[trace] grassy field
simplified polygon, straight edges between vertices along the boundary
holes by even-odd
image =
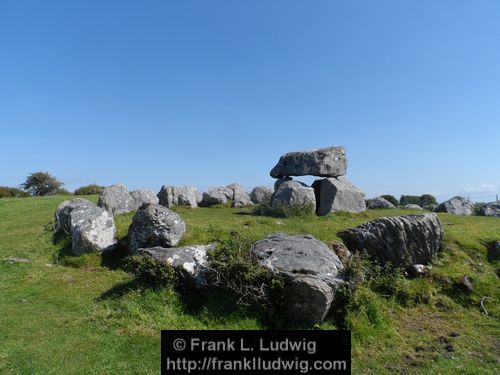
[[[160,329],[266,329],[265,321],[258,310],[236,304],[230,298],[219,293],[204,295],[182,295],[170,289],[152,290],[139,285],[130,275],[97,254],[90,254],[76,258],[67,255],[65,242],[53,243],[52,216],[56,207],[65,197],[55,196],[39,198],[16,198],[0,199],[0,374],[157,374],[160,367]],[[410,281],[397,275],[382,275],[373,282],[363,282],[345,309],[343,322],[328,320],[319,329],[329,329],[345,326],[353,330],[353,374],[458,374],[496,374],[499,368],[500,335],[499,280],[496,273],[500,265],[487,260],[487,246],[491,241],[500,239],[500,218],[462,217],[439,214],[445,228],[446,248],[436,259],[430,277]],[[341,214],[324,217],[276,218],[252,215],[248,209],[200,208],[193,210],[178,208],[177,212],[187,221],[188,230],[182,244],[201,244],[228,237],[233,230],[255,240],[273,232],[308,233],[327,243],[335,239],[338,231],[381,216],[407,214],[411,211],[391,210],[374,210],[358,215]],[[469,295],[458,292],[452,285],[465,274],[473,277],[475,291]],[[125,236],[133,214],[117,217],[118,237]],[[30,259],[31,263],[11,263],[3,259],[11,256]],[[482,299],[488,315],[481,306]],[[95,202],[97,197],[88,197]]]

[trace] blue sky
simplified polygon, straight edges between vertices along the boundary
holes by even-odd
[[[69,190],[88,183],[110,184],[123,182],[132,189],[144,186],[158,190],[162,184],[191,184],[203,188],[237,181],[248,187],[273,182],[268,173],[282,153],[336,145],[346,146],[349,160],[348,178],[371,196],[389,192],[394,195],[432,193],[443,199],[459,193],[479,201],[493,200],[500,191],[500,1],[494,0],[295,1],[291,0],[221,1],[102,1],[32,1],[0,0],[0,185],[19,185],[30,171],[47,170],[64,182]]]

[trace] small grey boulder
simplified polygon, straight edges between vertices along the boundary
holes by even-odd
[[[141,207],[134,216],[128,232],[129,244],[129,250],[134,254],[139,248],[162,247],[172,247],[176,246],[183,236],[186,231],[186,225],[184,221],[178,214],[159,204],[150,204]]]
[[[378,209],[395,208],[395,206],[390,202],[384,198],[382,197],[378,197],[367,200],[366,205],[367,209]]]
[[[270,204],[271,202],[272,196],[274,191],[272,187],[264,186],[258,186],[254,188],[250,194],[250,198],[254,204]]]
[[[201,206],[209,206],[221,204],[225,204],[232,199],[234,193],[230,188],[224,187],[218,187],[209,190],[203,193],[202,197]]]
[[[488,203],[481,208],[480,211],[480,215],[483,216],[489,216],[500,217],[500,202],[490,202],[492,203]]]
[[[130,194],[126,186],[122,184],[118,184],[110,187],[105,188],[100,194],[98,202],[98,206],[108,211],[112,214],[122,214],[130,212],[134,210],[136,205],[134,199]]]
[[[168,186],[164,185],[158,194],[159,202],[162,205],[168,208],[178,205],[191,207],[192,208],[196,208],[198,205],[198,199],[197,197],[198,193],[197,189],[191,186]]]
[[[251,199],[249,195],[241,185],[234,183],[235,184],[228,185],[227,188],[231,189],[233,193],[232,198],[231,196],[232,203],[232,207],[235,207],[250,206],[254,204]]]
[[[176,269],[182,277],[182,280],[185,285],[193,285],[199,288],[207,285],[207,278],[209,270],[207,254],[216,247],[213,245],[194,245],[183,247],[167,248],[161,247],[143,248],[137,249],[137,254],[141,255],[150,256],[161,263],[170,265]]]
[[[134,204],[135,208],[136,209],[140,208],[142,205],[147,204],[158,204],[159,200],[155,192],[149,189],[142,188],[132,191],[130,194],[134,200]]]
[[[402,207],[405,209],[411,209],[418,210],[422,210],[424,209],[420,206],[416,204],[406,204],[406,205]]]

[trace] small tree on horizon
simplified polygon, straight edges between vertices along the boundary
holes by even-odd
[[[47,172],[34,172],[27,177],[25,183],[21,184],[21,188],[22,188],[34,196],[42,196],[49,195],[58,191],[63,185],[63,184],[54,177]]]

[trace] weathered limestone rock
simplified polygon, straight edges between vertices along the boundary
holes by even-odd
[[[254,188],[250,194],[251,201],[255,204],[270,204],[274,191],[272,187],[262,186],[258,186]]]
[[[409,266],[413,264],[425,264],[431,261],[432,257],[442,248],[443,240],[443,227],[436,214],[429,213],[423,214],[382,218],[370,221],[353,229],[349,229],[338,234],[351,252],[364,252],[369,254],[371,258],[383,264],[390,262],[393,266]]]
[[[292,236],[284,234],[273,234],[255,243],[250,251],[256,261],[274,275],[285,279],[285,287],[284,291],[286,304],[284,314],[288,320],[303,324],[312,325],[322,322],[329,310],[334,299],[335,292],[344,281],[340,274],[343,269],[342,263],[336,254],[328,248],[328,246],[309,235],[297,236]]]
[[[56,210],[54,227],[56,232],[63,232],[72,237],[72,252],[76,255],[92,251],[102,251],[114,245],[116,229],[112,215],[107,211],[99,207],[84,199],[78,199],[62,202]]]
[[[310,151],[296,152],[288,153],[282,156],[275,167],[270,172],[271,177],[276,178],[280,178],[288,176],[302,176],[309,175],[323,177],[336,177],[346,175],[347,161],[345,150],[343,147],[329,147]]]
[[[474,204],[464,197],[456,196],[445,202],[439,204],[435,210],[437,212],[444,212],[452,214],[461,215],[472,215],[474,211]]]
[[[339,177],[341,178],[327,178],[315,181],[312,186],[315,191],[317,206],[316,213],[321,216],[326,215],[332,212],[342,212],[359,213],[366,210],[365,197],[364,193],[358,188],[349,182],[345,178]]]
[[[178,187],[172,186],[167,186],[163,185],[158,195],[160,205],[170,208],[176,205],[188,206],[195,209],[198,205],[198,193],[197,189],[191,186],[182,186]]]
[[[105,209],[114,215],[115,214],[122,214],[127,213],[132,211],[136,208],[134,200],[130,194],[126,186],[122,184],[118,184],[110,187],[105,188],[102,192],[99,197],[98,206]]]
[[[314,212],[316,205],[316,198],[314,193],[314,189],[298,181],[290,180],[280,184],[278,190],[276,190],[272,198],[272,207],[277,210],[286,210],[293,207],[296,207]]]
[[[150,204],[141,207],[136,213],[133,218],[132,223],[129,228],[128,239],[129,237],[129,249],[134,254],[139,248],[162,247],[173,247],[177,245],[186,231],[186,225],[183,219],[176,213],[163,206],[156,204]]]
[[[135,208],[136,209],[140,208],[143,204],[158,204],[159,200],[154,191],[153,191],[149,189],[142,188],[132,191],[130,194],[134,200],[134,204]]]
[[[367,200],[366,205],[367,208],[370,209],[393,208],[395,208],[395,206],[390,202],[384,198],[382,197],[377,197]]]
[[[137,250],[137,254],[149,256],[162,263],[170,265],[178,271],[182,278],[185,285],[193,285],[197,287],[202,287],[207,285],[207,278],[209,270],[207,254],[216,247],[213,245],[193,245],[189,246],[172,248],[157,247],[147,248],[141,248]]]
[[[405,209],[411,209],[422,210],[424,209],[420,206],[415,204],[408,204],[403,207]]]
[[[235,184],[228,185],[227,188],[231,189],[233,193],[232,198],[231,196],[232,203],[232,207],[236,207],[249,206],[253,205],[253,203],[250,197],[241,185],[234,183]]]
[[[485,216],[491,216],[500,217],[500,202],[490,202],[492,203],[488,203],[480,209],[480,215]]]
[[[233,193],[232,189],[219,187],[220,188],[214,188],[207,191],[203,193],[202,200],[200,204],[202,206],[209,206],[221,204],[227,204],[228,200],[232,199]]]

